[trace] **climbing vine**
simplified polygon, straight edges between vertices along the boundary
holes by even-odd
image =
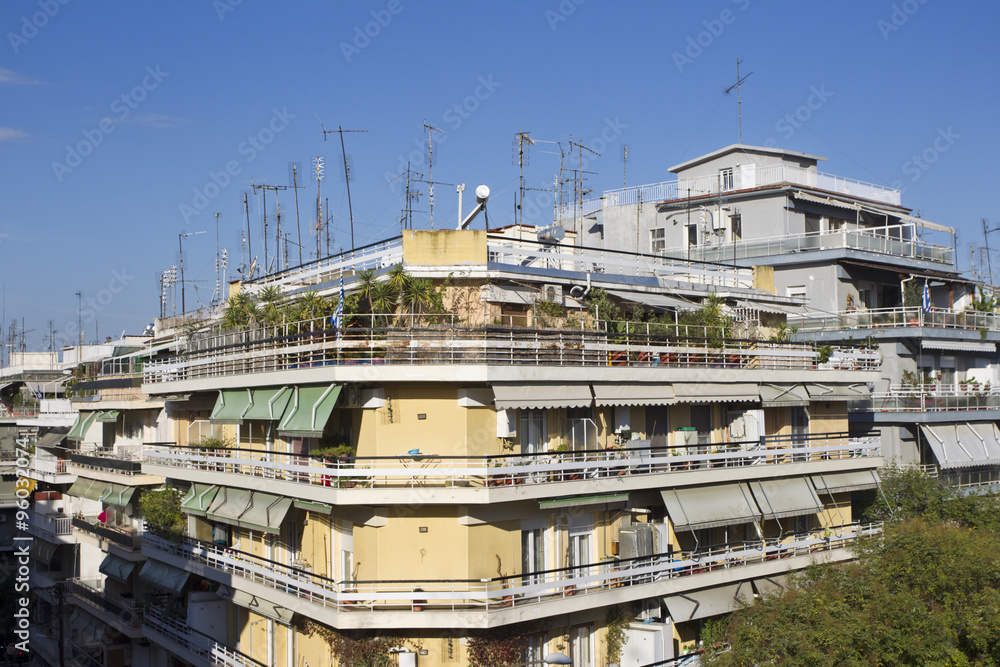
[[[606,617],[606,632],[605,636],[606,650],[606,658],[608,663],[620,663],[622,649],[628,641],[628,637],[626,631],[633,618],[624,613],[616,606],[610,608]]]

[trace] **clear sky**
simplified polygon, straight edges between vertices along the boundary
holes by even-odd
[[[773,145],[828,157],[821,171],[905,189],[902,202],[930,220],[956,227],[963,269],[969,267],[969,244],[982,245],[982,217],[1000,227],[1000,215],[992,210],[997,140],[999,3],[932,0],[813,2],[544,0],[483,3],[417,0],[348,2],[236,0],[157,2],[89,2],[85,0],[7,0],[0,5],[0,275],[5,295],[5,324],[25,318],[28,349],[45,349],[50,319],[59,342],[75,341],[79,290],[82,294],[86,341],[140,331],[159,314],[159,275],[178,261],[178,234],[207,232],[184,239],[187,308],[210,301],[215,284],[216,216],[231,272],[242,263],[243,196],[252,183],[290,186],[289,163],[300,162],[305,171],[299,204],[305,259],[316,251],[309,229],[317,196],[310,158],[325,155],[333,250],[352,246],[337,134],[324,143],[321,127],[368,130],[344,135],[353,170],[354,243],[359,246],[398,234],[403,182],[386,183],[404,170],[407,158],[427,178],[425,121],[436,126],[433,180],[468,184],[465,208],[477,183],[491,186],[490,226],[511,222],[518,173],[512,159],[514,134],[525,129],[536,140],[525,172],[531,187],[549,188],[560,164],[554,141],[580,140],[604,150],[586,164],[594,194],[623,185],[622,144],[628,144],[627,183],[633,185],[671,179],[667,167],[739,140],[736,97],[722,92],[736,80],[735,60],[742,57],[743,143]],[[435,188],[435,228],[454,227],[458,211],[454,186]],[[250,194],[252,252],[262,264],[261,195]],[[277,192],[291,240],[297,242],[293,190]],[[412,225],[430,229],[425,184]],[[535,193],[543,212],[524,221],[547,223],[552,199]],[[269,216],[274,214],[274,191],[266,193]]]

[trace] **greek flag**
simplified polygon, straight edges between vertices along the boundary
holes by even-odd
[[[923,289],[922,306],[923,312],[930,312],[931,304],[928,283],[925,279],[924,291]]]
[[[331,319],[331,323],[334,328],[338,329],[342,328],[343,324],[344,305],[345,295],[343,279],[343,275],[341,273],[340,280],[339,300]]]

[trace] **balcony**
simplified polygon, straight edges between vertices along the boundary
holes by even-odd
[[[151,557],[161,560],[166,556],[191,564],[208,567],[207,576],[234,586],[242,579],[273,590],[277,602],[287,595],[325,609],[344,613],[337,618],[342,627],[353,627],[349,618],[352,612],[398,612],[441,611],[471,613],[496,613],[512,608],[534,607],[556,600],[572,599],[574,608],[586,607],[579,597],[614,590],[622,600],[627,597],[620,589],[673,580],[735,570],[746,566],[800,556],[809,558],[854,545],[858,540],[881,533],[881,524],[855,524],[832,528],[829,535],[817,533],[799,534],[784,538],[735,543],[712,549],[647,556],[629,559],[613,559],[587,565],[476,580],[338,581],[244,552],[184,537],[181,542],[172,542],[153,535],[147,539],[146,548]],[[741,574],[734,572],[724,577],[728,580],[740,579]],[[691,579],[690,587],[712,584]],[[531,611],[532,617],[540,617],[545,613],[540,609]],[[424,621],[412,616],[403,622],[416,623]]]
[[[103,621],[112,625],[117,629],[127,635],[134,637],[142,636],[138,629],[142,626],[143,612],[143,605],[134,601],[120,597],[104,590],[102,579],[71,579],[67,583],[70,600],[77,600],[90,610],[98,612],[98,617]]]
[[[59,484],[72,483],[75,479],[75,474],[67,470],[67,461],[63,459],[46,458],[42,458],[36,455],[32,458],[29,466],[26,472],[29,478],[54,484]]]
[[[129,445],[118,445],[111,450],[95,449],[84,452],[73,452],[69,453],[69,459],[72,464],[86,469],[113,473],[130,476],[141,474],[141,461],[142,445],[138,443]]]
[[[27,532],[35,536],[50,542],[61,543],[75,542],[72,536],[72,526],[70,517],[60,513],[46,513],[35,511],[28,517]]]
[[[816,365],[816,344],[723,338],[719,331],[681,325],[622,322],[616,332],[587,329],[594,325],[576,320],[574,329],[529,329],[494,327],[472,327],[455,316],[356,315],[346,328],[334,330],[325,318],[277,326],[246,329],[217,329],[192,339],[186,357],[146,365],[145,383],[152,385],[178,381],[326,367],[459,365],[663,368],[714,368],[754,370],[877,370],[878,351],[854,349],[846,365]],[[385,322],[399,320],[402,326],[386,327]]]
[[[662,251],[663,256],[681,260],[685,259],[709,262],[731,262],[766,257],[782,258],[786,262],[791,254],[843,249],[867,252],[894,257],[926,261],[951,266],[954,260],[954,247],[928,243],[918,239],[914,224],[904,224],[885,227],[794,234],[772,237],[744,239],[735,244],[731,243],[677,247]]]
[[[919,307],[908,307],[846,311],[822,316],[788,316],[788,324],[798,326],[798,331],[802,333],[862,329],[866,330],[893,329],[903,327],[929,327],[973,331],[985,330],[991,332],[1000,331],[1000,315],[986,312],[970,311],[955,312],[944,309],[932,308],[926,311]]]
[[[894,386],[887,392],[877,392],[872,394],[871,399],[856,400],[849,405],[852,412],[875,412],[879,413],[892,412],[936,412],[1000,410],[1000,388],[963,390],[956,388],[937,389],[907,388]]]
[[[73,517],[71,523],[72,527],[76,529],[97,537],[128,551],[139,551],[141,547],[143,536],[136,528],[128,527],[119,527],[103,524],[94,517]]]
[[[275,480],[323,488],[350,488],[461,487],[476,488],[527,485],[580,480],[591,483],[595,480],[670,473],[681,474],[701,470],[766,466],[880,456],[880,443],[877,434],[850,435],[845,432],[784,437],[769,436],[757,441],[694,446],[647,447],[474,457],[423,455],[361,458],[324,461],[318,458],[281,452],[231,448],[210,450],[166,444],[145,445],[144,464],[187,471],[192,470],[221,473],[230,485],[239,485],[232,477],[237,474],[256,486],[260,479]],[[184,473],[164,475],[184,478]]]
[[[218,665],[228,667],[266,667],[266,665],[234,649],[229,648],[205,635],[191,628],[182,620],[171,618],[155,607],[151,607],[144,617],[143,626],[152,640],[174,653],[178,653],[195,664]]]
[[[815,188],[849,196],[897,206],[901,205],[901,190],[785,164],[780,164],[748,170],[734,169],[731,175],[731,181],[725,181],[717,175],[671,181],[607,191],[603,195],[604,206],[622,206],[639,202],[650,203],[716,194],[785,183]],[[600,200],[584,201],[584,211],[600,210]],[[566,213],[575,213],[576,206],[570,205]],[[597,207],[588,204],[593,201],[598,202]]]

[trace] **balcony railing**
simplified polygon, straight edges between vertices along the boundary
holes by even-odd
[[[103,524],[95,517],[73,517],[71,523],[72,527],[108,541],[127,550],[139,550],[142,544],[143,534],[136,528],[117,527]]]
[[[204,449],[166,444],[147,444],[144,455],[146,463],[188,470],[192,469],[329,487],[403,487],[407,486],[468,487],[500,486],[681,472],[876,456],[881,455],[878,435],[850,435],[845,432],[784,437],[765,437],[759,441],[691,446],[647,447],[474,457],[438,456],[433,454],[362,458],[324,461],[317,457],[282,452],[241,449]]]
[[[127,628],[137,628],[141,626],[143,617],[143,605],[121,598],[104,590],[102,580],[74,579],[69,581],[69,592],[92,607],[100,610],[119,620]]]
[[[942,470],[937,464],[925,464],[918,467],[929,476],[933,477],[950,486],[969,488],[1000,485],[1000,468],[993,468],[984,470],[950,469]]]
[[[681,260],[686,259],[710,262],[730,262],[755,258],[838,249],[848,249],[921,260],[950,265],[953,261],[953,247],[928,243],[918,239],[914,225],[905,224],[885,227],[794,234],[765,238],[754,238],[713,245],[704,244],[672,248],[662,251],[663,256]]]
[[[47,459],[36,457],[31,462],[31,469],[41,474],[56,475],[67,475],[66,460],[60,459]]]
[[[651,323],[621,323],[619,332],[585,330],[587,323],[577,322],[578,329],[535,330],[495,327],[471,328],[454,316],[358,315],[347,328],[336,330],[323,318],[290,324],[246,329],[221,329],[193,338],[186,357],[146,365],[145,383],[152,384],[182,380],[332,366],[367,365],[443,365],[476,364],[504,366],[516,365],[660,367],[803,370],[817,368],[814,343],[783,343],[759,340],[725,339],[718,330]],[[855,349],[849,366],[859,370],[875,370],[878,366],[878,351]],[[398,322],[398,326],[386,327],[383,322]]]
[[[180,647],[205,659],[209,664],[230,667],[266,667],[266,665],[234,649],[229,648],[205,635],[191,628],[182,620],[170,618],[156,607],[151,607],[147,612],[142,622],[145,626],[177,643]]]
[[[955,312],[944,309],[932,308],[925,312],[921,306],[892,308],[844,311],[828,315],[814,316],[788,316],[788,324],[797,326],[799,331],[806,332],[852,329],[880,329],[902,327],[930,327],[954,329],[1000,331],[1000,316],[987,312],[969,311]]]
[[[126,475],[132,475],[141,474],[141,457],[142,447],[141,443],[130,445],[119,445],[112,450],[94,449],[83,452],[71,452],[68,459],[75,465],[90,469],[114,472]]]
[[[207,566],[231,576],[243,578],[324,607],[344,611],[410,610],[491,611],[677,578],[847,547],[860,539],[880,533],[882,524],[851,524],[831,529],[831,535],[815,533],[795,535],[782,540],[770,539],[726,545],[720,548],[611,560],[579,566],[501,577],[474,580],[338,581],[234,549],[229,549],[185,537],[178,543],[152,535],[145,544],[153,557],[159,552]]]
[[[55,537],[68,536],[72,534],[72,527],[70,517],[63,514],[52,514],[39,512],[35,511],[29,517],[27,528],[28,532],[44,538],[51,538]]]
[[[1000,410],[1000,387],[987,390],[977,390],[938,389],[932,390],[894,388],[887,392],[874,392],[870,399],[861,399],[852,402],[849,407],[851,411],[862,412],[927,412],[981,410]]]

